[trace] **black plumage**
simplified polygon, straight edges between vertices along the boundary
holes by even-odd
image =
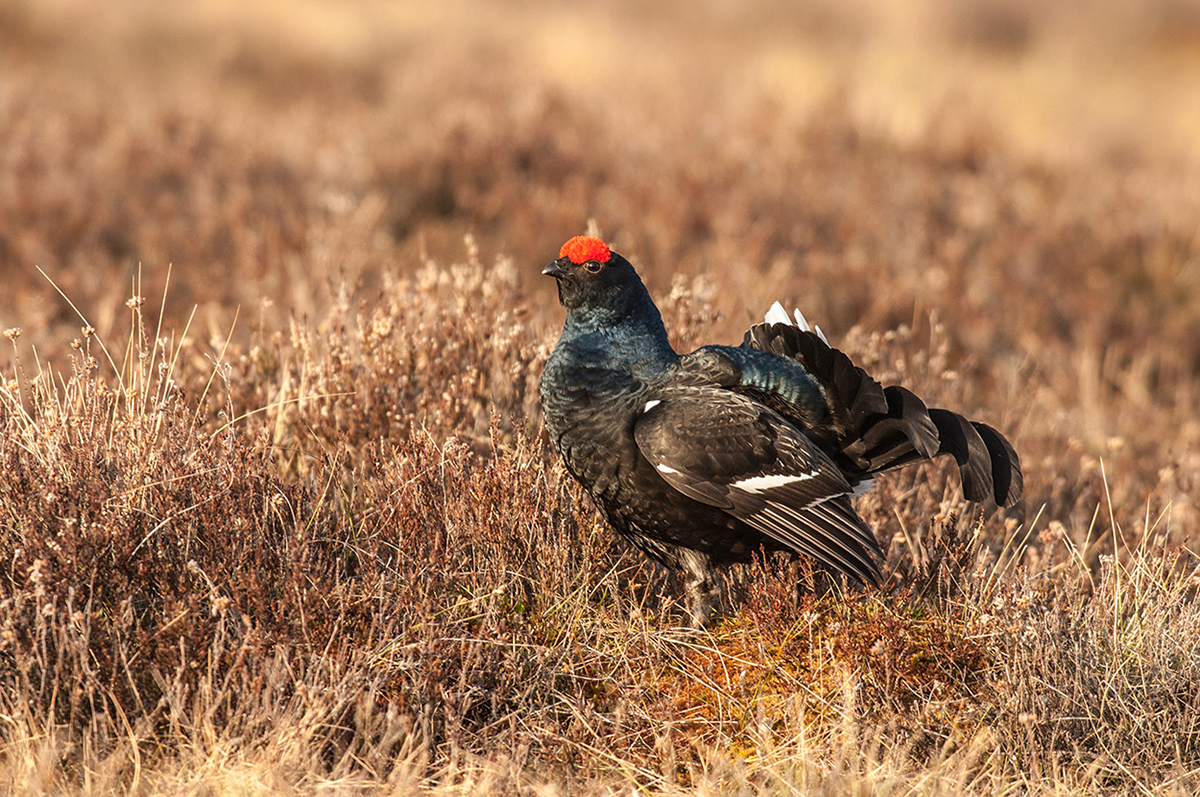
[[[749,560],[758,549],[798,551],[865,584],[879,583],[879,544],[850,501],[881,472],[948,453],[956,459],[967,499],[1011,505],[1022,496],[1020,461],[1009,442],[993,428],[944,409],[931,409],[903,386],[883,387],[798,317],[795,325],[780,308],[773,309],[768,322],[752,326],[739,347],[708,346],[680,356],[671,348],[659,313],[630,263],[595,237],[578,236],[542,272],[555,278],[567,316],[561,337],[546,366],[540,387],[547,431],[570,473],[584,486],[607,521],[649,556],[669,567],[683,570],[694,622],[705,622],[717,590],[714,566]]]

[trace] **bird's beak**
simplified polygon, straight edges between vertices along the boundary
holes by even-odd
[[[562,265],[562,259],[558,259],[548,264],[541,272],[544,275],[553,277],[557,279],[567,276],[568,272],[566,268]]]

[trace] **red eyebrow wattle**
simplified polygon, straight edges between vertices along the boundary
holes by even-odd
[[[560,251],[560,257],[566,257],[573,263],[578,265],[591,260],[605,263],[611,258],[611,250],[602,240],[596,237],[582,235],[573,237],[564,244]]]

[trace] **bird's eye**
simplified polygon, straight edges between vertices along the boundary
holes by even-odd
[[[582,266],[589,272],[594,274],[599,272],[602,268],[603,264],[595,260],[588,260]]]

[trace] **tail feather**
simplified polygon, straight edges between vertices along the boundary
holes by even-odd
[[[970,501],[983,501],[992,496],[993,485],[991,456],[981,436],[968,419],[954,412],[943,409],[930,409],[929,414],[938,429],[940,444],[938,453],[950,453],[958,464],[964,494]]]
[[[887,416],[863,418],[854,428],[859,436],[845,445],[843,451],[857,461],[868,472],[874,473],[898,467],[920,459],[928,459],[936,456],[939,445],[938,430],[931,419],[924,403],[912,392],[900,386],[890,386],[884,390],[888,405]]]
[[[1024,488],[1019,459],[1010,443],[993,428],[944,409],[928,408],[918,396],[901,386],[883,386],[815,333],[784,322],[756,324],[746,332],[742,345],[799,361],[824,389],[841,455],[849,459],[865,476],[945,454],[953,455],[958,465],[964,494],[972,502],[991,498],[1005,507],[1018,501]]]
[[[782,323],[768,324],[753,325],[745,334],[741,347],[758,349],[779,356],[799,361],[825,388],[835,424],[842,431],[860,427],[866,420],[889,413],[889,402],[881,385],[839,350],[831,347],[815,333]]]
[[[993,493],[998,504],[1005,507],[1014,505],[1023,495],[1023,475],[1018,454],[1008,440],[991,426],[978,422],[971,422],[987,447],[992,463]]]
[[[888,399],[889,409],[888,417],[903,421],[905,433],[917,451],[925,458],[936,456],[939,445],[938,431],[924,402],[907,388],[896,385],[887,387],[884,392]]]

